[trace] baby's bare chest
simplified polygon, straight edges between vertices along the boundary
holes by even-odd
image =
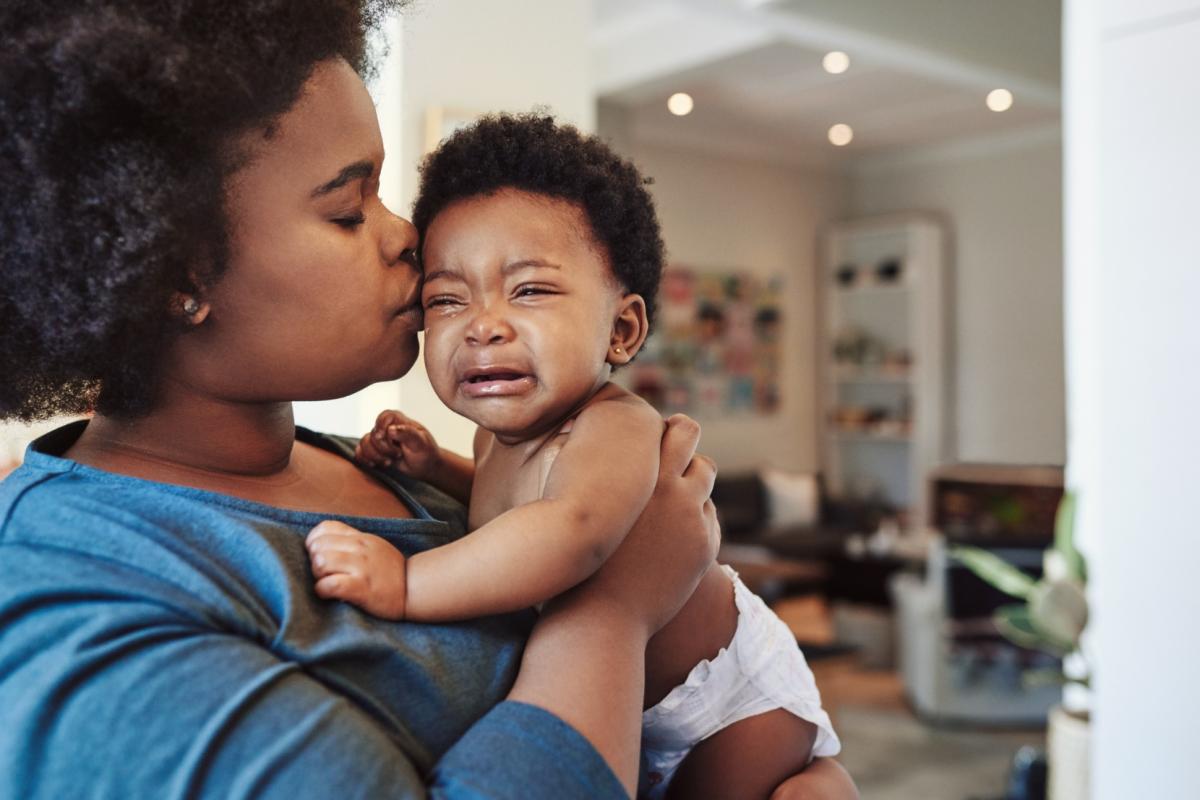
[[[469,529],[474,530],[512,508],[538,500],[542,497],[549,471],[566,437],[564,434],[531,455],[508,449],[494,450],[477,463],[469,510]]]

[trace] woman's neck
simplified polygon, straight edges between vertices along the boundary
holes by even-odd
[[[249,404],[178,395],[167,398],[150,414],[136,420],[96,415],[67,455],[76,460],[120,472],[134,472],[151,477],[157,473],[165,478],[177,471],[208,474],[214,477],[256,479],[287,476],[296,439],[291,403]]]

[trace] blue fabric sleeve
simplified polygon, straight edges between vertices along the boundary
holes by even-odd
[[[577,731],[549,712],[528,704],[509,701],[499,705],[469,731],[443,758],[434,772],[432,797],[513,800],[535,797],[560,798],[627,798],[618,779],[590,744]]]
[[[170,596],[171,589],[151,576],[115,562],[100,563],[42,547],[0,546],[6,568],[20,571],[24,591],[0,592],[0,676],[0,704],[8,721],[0,728],[0,797],[49,798],[84,796],[108,797],[319,798],[521,798],[624,797],[621,785],[602,759],[581,735],[547,711],[516,703],[501,703],[474,724],[435,766],[432,775],[421,775],[408,754],[425,752],[420,742],[400,740],[366,710],[308,674],[300,662],[281,658],[250,635],[217,629]]]

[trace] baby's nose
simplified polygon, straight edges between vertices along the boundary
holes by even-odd
[[[510,341],[514,335],[513,329],[502,316],[486,310],[476,316],[467,330],[467,341],[471,344],[487,344],[491,345],[500,344]]]

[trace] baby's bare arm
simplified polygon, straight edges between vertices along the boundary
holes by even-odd
[[[663,423],[656,411],[639,399],[625,396],[592,403],[576,418],[572,432],[553,465],[542,499],[507,510],[459,541],[415,555],[408,562],[406,618],[421,621],[456,620],[526,608],[553,597],[591,575],[618,546],[643,509],[654,488]]]

